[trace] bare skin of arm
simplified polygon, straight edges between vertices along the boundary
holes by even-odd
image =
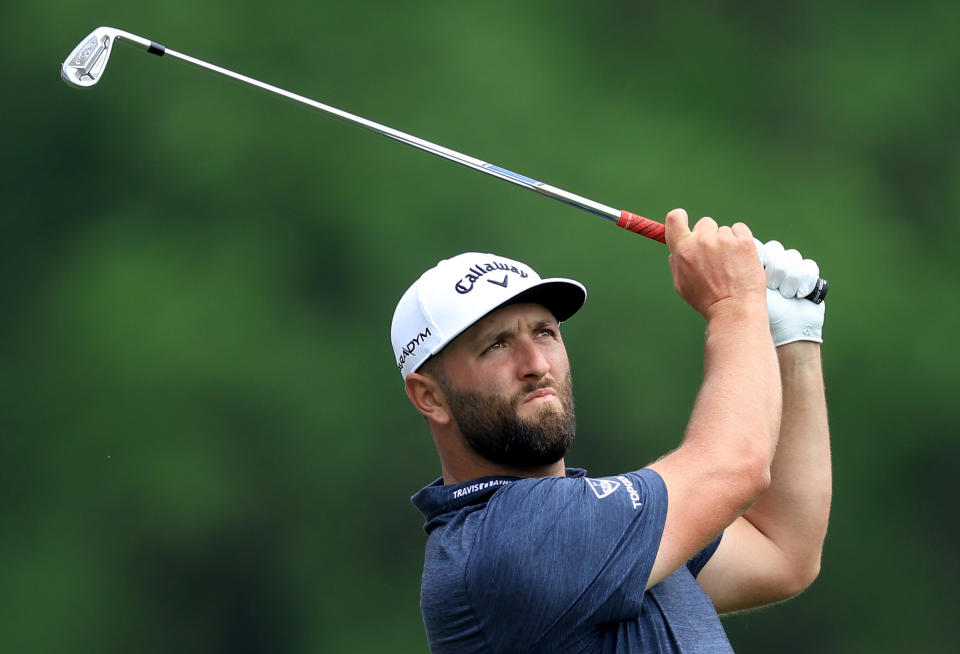
[[[819,343],[800,341],[777,348],[783,392],[782,416],[778,448],[771,469],[772,483],[743,516],[728,528],[717,551],[698,576],[698,581],[713,601],[719,612],[737,611],[786,599],[808,587],[819,573],[821,552],[827,529],[832,487],[828,424]]]
[[[670,263],[677,292],[707,319],[704,380],[680,447],[649,466],[660,474],[668,489],[669,503],[661,544],[647,584],[651,587],[673,572],[746,511],[768,486],[780,424],[781,388],[778,364],[767,320],[765,279],[749,230],[743,224],[719,228],[712,219],[704,218],[689,232],[686,213],[678,209],[667,215],[667,242],[671,250]]]

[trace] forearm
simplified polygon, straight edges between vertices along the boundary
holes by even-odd
[[[765,323],[765,308],[759,305],[760,317],[722,316],[708,323],[705,344],[705,368],[704,381],[686,431],[684,444],[713,451],[710,460],[719,465],[728,457],[755,461],[761,468],[760,472],[765,475],[775,449],[780,421],[781,391],[776,354]],[[748,308],[748,314],[756,309]]]
[[[828,423],[819,344],[803,340],[777,348],[783,396],[779,441],[771,470],[771,485],[743,516],[778,546],[791,569],[808,583],[816,576],[827,527],[832,489]]]
[[[705,344],[705,376],[680,447],[649,466],[660,474],[668,489],[669,503],[659,551],[648,581],[649,588],[686,561],[738,518],[769,485],[770,467],[778,431],[780,404],[780,385],[777,362],[765,315],[762,311],[758,316],[740,320],[709,322]]]

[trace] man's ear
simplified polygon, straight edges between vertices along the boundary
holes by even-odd
[[[451,418],[443,392],[435,378],[429,375],[414,372],[407,375],[405,382],[405,388],[408,396],[415,407],[429,421],[444,425],[450,422]]]

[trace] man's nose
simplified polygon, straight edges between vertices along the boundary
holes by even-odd
[[[523,379],[544,377],[550,371],[550,364],[544,354],[532,339],[523,339],[519,348],[519,352],[520,360],[518,364],[518,376]]]

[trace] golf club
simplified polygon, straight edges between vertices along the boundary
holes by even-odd
[[[115,44],[125,42],[159,56],[167,55],[309,106],[345,121],[487,174],[523,187],[615,222],[620,227],[665,244],[663,224],[624,210],[620,210],[455,151],[302,96],[175,51],[145,38],[120,30],[108,27],[98,27],[77,45],[61,66],[61,77],[71,85],[79,87],[92,87],[100,81]],[[828,282],[821,278],[806,299],[816,303],[822,302],[828,290]]]

